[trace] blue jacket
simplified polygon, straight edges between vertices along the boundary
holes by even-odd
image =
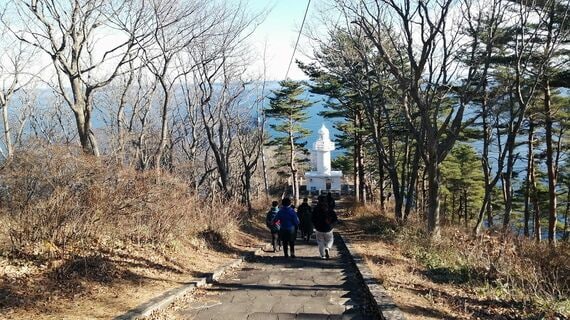
[[[294,210],[294,209],[289,206],[290,207],[282,207],[277,214],[275,220],[279,220],[281,223],[281,230],[288,230],[288,231],[292,230],[299,225],[299,220],[297,215]]]

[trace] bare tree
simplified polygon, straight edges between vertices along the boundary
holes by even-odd
[[[6,22],[0,25],[0,66],[0,110],[2,110],[3,144],[6,149],[0,148],[0,155],[6,160],[10,160],[14,152],[14,138],[20,137],[28,114],[21,108],[19,114],[15,114],[20,123],[20,129],[14,132],[10,118],[10,110],[12,101],[16,93],[28,85],[34,78],[33,71],[30,66],[35,53],[32,49],[28,48],[14,38],[7,30],[6,20],[4,18],[5,11],[0,12],[0,20]],[[21,106],[24,106],[24,102],[20,101]]]
[[[242,202],[246,204],[250,215],[253,213],[252,198],[252,181],[262,154],[265,140],[265,119],[262,114],[255,117],[256,111],[259,110],[258,106],[264,98],[262,94],[260,99],[256,100],[249,109],[244,105],[243,110],[239,110],[236,119],[236,136],[240,159],[241,174],[240,178],[242,186]],[[246,99],[242,105],[249,104]],[[245,96],[247,100],[247,95],[243,95]],[[266,181],[264,176],[264,183]]]
[[[173,92],[173,88],[181,74],[176,72],[179,68],[174,68],[172,64],[176,58],[184,49],[195,45],[195,42],[208,42],[210,37],[214,37],[213,28],[219,23],[219,19],[223,18],[216,9],[216,5],[205,5],[196,1],[183,1],[165,0],[152,3],[153,21],[154,29],[152,33],[152,41],[147,46],[141,47],[144,63],[151,74],[156,80],[162,92],[160,104],[160,117],[161,121],[159,142],[153,157],[153,162],[156,169],[160,169],[163,155],[169,139],[168,128],[169,113]]]
[[[205,41],[196,44],[188,50],[189,65],[196,66],[189,71],[193,75],[191,80],[195,87],[191,101],[198,106],[199,117],[207,139],[215,163],[218,176],[218,184],[224,197],[233,197],[232,182],[233,176],[230,163],[234,153],[236,126],[234,118],[236,110],[239,106],[240,96],[244,94],[246,82],[242,79],[246,69],[248,56],[245,45],[245,41],[254,29],[255,23],[262,15],[250,17],[241,3],[236,6],[217,7],[219,18],[215,27],[215,34]]]
[[[404,95],[402,103],[405,117],[414,136],[426,168],[428,184],[428,230],[433,237],[439,237],[440,232],[439,175],[439,166],[452,147],[462,126],[465,103],[457,103],[446,111],[447,101],[451,96],[457,67],[456,52],[458,48],[458,24],[449,13],[455,4],[453,0],[412,2],[408,1],[379,0],[375,1],[356,1],[357,5],[342,1],[337,2],[344,8],[348,9],[354,17],[354,22],[363,29],[366,35],[374,44],[390,73],[395,77]],[[442,118],[444,110],[448,114]]]
[[[99,151],[96,139],[91,127],[94,91],[106,86],[121,72],[121,68],[133,58],[132,51],[136,49],[136,44],[143,42],[148,33],[146,14],[146,7],[136,2],[128,2],[101,0],[67,0],[59,1],[37,0],[17,0],[14,5],[21,22],[10,27],[14,35],[20,40],[36,48],[46,54],[52,62],[59,92],[64,98],[74,115],[81,146],[86,153],[98,155]],[[124,31],[113,40],[103,44],[99,39],[112,30],[120,30]]]

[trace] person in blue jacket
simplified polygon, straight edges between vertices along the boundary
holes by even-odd
[[[290,248],[291,257],[295,259],[295,245],[296,231],[299,225],[299,220],[297,214],[291,206],[291,202],[290,198],[284,198],[282,201],[282,206],[277,215],[275,219],[280,221],[280,228],[279,233],[282,243],[284,255],[285,259],[289,257],[289,253],[288,249]]]

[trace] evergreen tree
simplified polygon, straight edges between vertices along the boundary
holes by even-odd
[[[315,63],[307,65],[297,61],[299,66],[311,80],[310,89],[312,93],[326,96],[325,106],[326,110],[320,113],[323,117],[341,120],[335,123],[335,128],[340,132],[338,140],[340,147],[345,149],[353,157],[354,181],[356,200],[362,202],[366,201],[364,176],[365,172],[363,146],[367,132],[364,125],[363,106],[360,96],[353,89],[354,82],[361,84],[362,71],[358,68],[356,63],[347,63],[347,39],[345,33],[337,32],[332,35],[329,42],[320,46],[315,55],[319,65]]]
[[[305,91],[302,82],[287,80],[279,82],[281,88],[272,92],[274,96],[269,98],[270,102],[269,108],[265,109],[265,113],[268,118],[272,118],[276,120],[276,124],[270,124],[270,127],[277,132],[277,136],[270,140],[269,144],[278,147],[277,154],[289,169],[295,203],[299,203],[299,171],[301,163],[306,159],[307,150],[305,149],[306,141],[302,140],[309,136],[310,131],[301,125],[309,118],[306,110],[313,104],[309,101],[298,97]]]
[[[341,147],[346,141],[347,151],[353,156],[354,182],[357,200],[365,201],[367,192],[372,198],[371,190],[375,187],[379,190],[381,208],[385,208],[387,200],[384,180],[389,178],[395,201],[395,215],[398,220],[404,220],[413,205],[419,158],[416,153],[405,118],[401,112],[402,92],[393,89],[398,87],[393,76],[386,70],[386,66],[380,58],[371,41],[359,28],[338,28],[330,31],[327,40],[322,42],[315,52],[316,62],[306,65],[298,62],[300,67],[311,79],[311,91],[328,97],[326,104],[327,109],[323,116],[343,119],[343,123],[336,126],[341,132]],[[404,199],[408,199],[404,214]]]
[[[560,176],[560,180],[561,186],[565,195],[563,199],[562,205],[564,206],[563,221],[562,238],[567,241],[570,239],[570,229],[569,231],[570,225],[570,161],[566,160],[561,167]]]
[[[484,179],[483,174],[480,169],[480,163],[479,156],[475,151],[473,147],[464,143],[459,143],[452,149],[451,153],[442,164],[441,171],[443,188],[442,193],[443,203],[442,208],[444,212],[443,217],[447,211],[451,212],[451,219],[453,222],[457,212],[459,222],[462,218],[467,228],[469,222],[475,215],[483,201],[484,193]]]

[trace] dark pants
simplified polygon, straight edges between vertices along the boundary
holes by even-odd
[[[273,232],[272,230],[271,234],[272,238],[272,246],[274,251],[275,251],[277,250],[277,246],[281,247],[281,240],[279,235],[279,231],[278,231]]]
[[[309,229],[305,229],[301,228],[302,239],[307,241],[307,243],[310,239],[311,234],[312,236],[312,228]]]
[[[284,256],[289,257],[288,250],[290,246],[290,251],[292,256],[296,255],[295,254],[295,250],[294,250],[296,234],[296,229],[292,229],[286,230],[282,229],[279,233],[283,246]]]

